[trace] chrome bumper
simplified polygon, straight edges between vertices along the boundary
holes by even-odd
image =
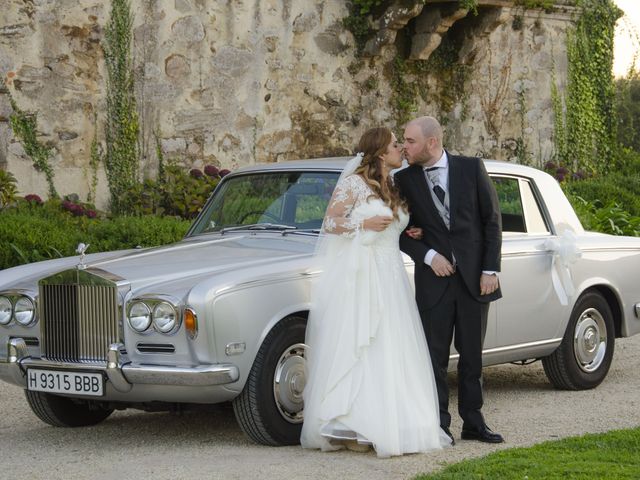
[[[22,338],[13,338],[8,341],[6,358],[0,358],[0,377],[15,384],[26,388],[26,372],[29,367],[41,367],[57,370],[103,372],[116,390],[122,393],[129,392],[133,386],[137,384],[205,387],[233,383],[239,379],[239,371],[236,365],[229,364],[218,364],[193,367],[181,367],[154,365],[132,365],[122,353],[125,347],[121,344],[112,344],[109,349],[106,363],[65,363],[45,360],[29,356],[26,344]]]

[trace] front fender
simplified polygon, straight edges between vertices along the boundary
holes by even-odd
[[[303,274],[293,274],[260,282],[252,282],[235,287],[217,296],[211,304],[211,321],[207,326],[207,333],[214,343],[219,362],[231,362],[238,366],[240,374],[239,381],[228,387],[242,389],[258,352],[265,338],[278,322],[294,313],[306,315],[310,307],[310,293],[311,277]],[[244,351],[236,353],[227,353],[228,344],[244,344]]]

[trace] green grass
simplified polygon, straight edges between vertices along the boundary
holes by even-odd
[[[527,448],[515,448],[494,453],[482,458],[464,461],[449,466],[440,472],[429,475],[420,475],[414,480],[484,480],[519,479],[523,480],[554,479],[588,480],[599,479],[615,480],[620,479],[640,479],[640,428],[635,429],[614,431],[602,434],[593,434],[556,441],[550,441]]]

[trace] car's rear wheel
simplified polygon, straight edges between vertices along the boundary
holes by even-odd
[[[113,409],[104,408],[99,404],[77,401],[73,399],[43,392],[25,390],[25,394],[29,405],[35,415],[47,424],[58,427],[77,427],[94,425],[99,423],[106,419],[113,411]]]
[[[255,442],[266,445],[292,445],[299,444],[303,417],[303,403],[302,394],[305,384],[304,360],[306,319],[298,316],[290,316],[281,321],[269,332],[257,354],[243,390],[239,396],[234,399],[233,406],[236,418],[243,431]]]
[[[574,306],[569,323],[561,344],[551,355],[542,359],[545,373],[554,386],[559,389],[578,390],[594,388],[602,382],[608,373],[613,358],[615,335],[612,311],[605,300],[598,292],[592,291],[583,295]]]

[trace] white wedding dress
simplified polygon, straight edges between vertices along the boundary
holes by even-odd
[[[391,215],[391,209],[377,198],[369,199],[374,194],[359,175],[351,175],[340,180],[331,199],[323,227],[327,233],[324,249],[317,257],[324,273],[314,286],[313,304],[308,321],[306,339],[307,382],[304,392],[304,421],[300,443],[306,448],[319,448],[326,451],[342,448],[338,440],[356,440],[360,443],[372,444],[379,458],[438,449],[451,443],[440,427],[437,394],[427,345],[414,297],[399,249],[399,236],[406,227],[409,215],[403,211],[383,232],[361,231],[359,227],[363,219],[378,215]]]

